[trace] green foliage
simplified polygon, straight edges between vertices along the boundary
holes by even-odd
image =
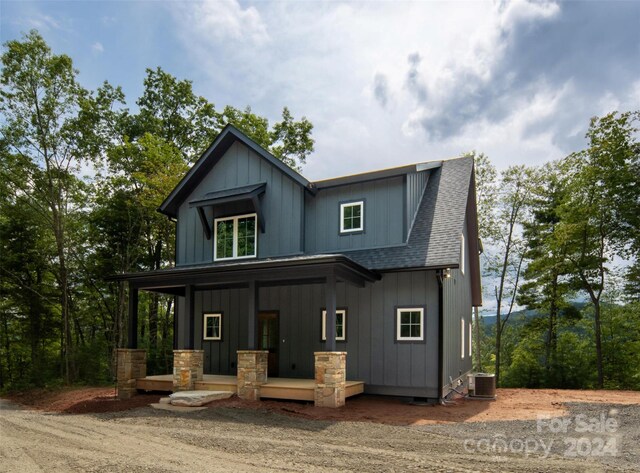
[[[156,210],[187,170],[228,122],[233,124],[286,163],[297,169],[313,149],[312,124],[304,118],[297,122],[285,106],[281,120],[270,128],[268,120],[253,113],[249,107],[243,110],[228,106],[219,111],[206,99],[194,93],[191,81],[178,79],[159,68],[148,69],[136,114],[128,110],[122,90],[106,82],[93,92],[82,87],[70,56],[54,54],[36,30],[4,45],[0,83],[0,110],[2,118],[0,133],[0,389],[46,384],[62,376],[66,382],[81,381],[100,384],[113,378],[114,348],[123,346],[127,309],[127,293],[124,283],[105,283],[105,275],[166,267],[174,264],[175,225]],[[172,361],[174,298],[144,293],[140,297],[139,344],[148,349],[149,373],[170,373]],[[83,168],[97,171],[91,180],[81,175]]]
[[[292,168],[299,169],[313,149],[312,125],[305,117],[297,121],[285,106],[279,120],[272,123],[247,108],[219,108],[194,92],[191,81],[176,78],[160,68],[148,69],[135,114],[128,110],[122,90],[106,82],[94,91],[82,88],[70,57],[54,54],[36,30],[4,45],[0,78],[0,374],[0,390],[78,380],[93,384],[112,381],[114,349],[123,345],[127,310],[127,291],[123,283],[106,283],[104,275],[131,271],[160,269],[174,265],[174,225],[155,210],[225,125],[231,123]],[[503,386],[582,388],[596,387],[640,389],[640,211],[640,146],[638,139],[639,112],[613,113],[591,120],[587,148],[539,168],[512,166],[499,174],[484,154],[474,152],[480,233],[485,243],[484,267],[499,311],[496,324],[479,321],[483,337],[476,339],[482,370],[495,370]],[[143,292],[140,296],[139,345],[148,350],[148,373],[170,373],[172,361],[174,298]],[[618,285],[615,257],[628,261]],[[514,315],[518,304],[528,307],[536,316]],[[97,172],[91,180],[80,175],[88,165]],[[576,298],[589,302],[576,305]]]

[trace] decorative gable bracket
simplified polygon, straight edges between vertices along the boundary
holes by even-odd
[[[213,192],[205,194],[201,199],[197,199],[189,202],[189,208],[196,208],[207,240],[210,240],[212,236],[212,228],[206,217],[205,209],[209,207],[214,208],[236,203],[247,202],[250,204],[257,215],[258,223],[261,233],[265,233],[265,224],[264,217],[261,206],[261,198],[264,194],[266,190],[266,183],[261,183]]]

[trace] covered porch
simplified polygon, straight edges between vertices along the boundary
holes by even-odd
[[[152,390],[173,391],[197,389],[235,391],[241,398],[254,399],[267,398],[314,401],[318,406],[337,407],[343,405],[346,398],[364,392],[364,382],[346,380],[347,352],[336,350],[336,286],[338,282],[360,287],[379,279],[379,275],[355,263],[342,255],[321,255],[241,262],[220,263],[122,275],[117,278],[128,281],[130,290],[127,349],[119,349],[118,386],[124,396],[133,394],[137,390]],[[313,371],[306,370],[302,377],[274,377],[272,356],[264,342],[259,322],[261,289],[302,285],[321,285],[324,298],[321,302],[325,308],[326,336],[321,345],[307,346],[304,357],[313,363]],[[140,290],[153,291],[180,297],[180,312],[176,317],[174,328],[174,367],[171,375],[146,376],[146,353],[138,348],[138,294]],[[226,354],[227,373],[204,374],[205,355],[198,317],[203,315],[194,310],[198,291],[242,290],[243,300],[242,309],[223,315],[228,322],[231,316],[237,327],[231,336],[235,337],[233,351]],[[302,310],[298,316],[312,318]]]
[[[261,387],[261,398],[306,401],[314,401],[315,379],[283,378],[269,378]],[[195,390],[228,391],[237,393],[237,376],[227,375],[217,375],[203,374],[203,380],[195,382]],[[173,392],[173,374],[149,376],[135,380],[137,390]],[[347,381],[345,388],[345,399],[364,392],[364,381]]]

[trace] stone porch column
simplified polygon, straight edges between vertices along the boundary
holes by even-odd
[[[241,399],[250,400],[260,400],[260,386],[267,382],[268,359],[268,351],[256,350],[237,350],[238,359],[237,367],[237,394]]]
[[[203,372],[204,350],[174,350],[173,379],[173,391],[195,390],[195,381],[203,381]]]
[[[120,399],[128,399],[137,393],[136,385],[136,379],[146,377],[146,350],[142,349],[120,348],[116,350],[117,354],[117,397]]]
[[[314,404],[318,407],[326,407],[337,408],[345,405],[346,375],[346,358],[347,352],[315,352],[315,381]]]

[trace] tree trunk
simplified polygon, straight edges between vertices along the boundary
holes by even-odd
[[[600,301],[601,300],[597,299],[594,304],[595,325],[596,353],[597,370],[598,382],[597,387],[601,390],[604,386],[603,359],[602,347],[601,334],[601,310]]]
[[[157,342],[158,338],[158,324],[159,302],[158,294],[154,293],[150,296],[149,317],[149,347],[154,354],[157,350],[158,346]],[[158,240],[154,247],[152,269],[155,270],[159,270],[162,262],[162,240]]]
[[[73,379],[72,374],[73,370],[72,353],[72,341],[68,294],[68,278],[63,247],[61,241],[58,246],[59,247],[60,271],[61,293],[61,307],[63,319],[63,339],[64,343],[63,347],[64,365],[64,378],[66,383],[70,384]]]
[[[557,275],[554,275],[554,279],[552,281],[552,290],[548,321],[545,360],[545,365],[546,381],[547,387],[550,387],[551,377],[551,369],[555,358],[557,345],[556,340],[557,336],[556,333],[557,315],[558,309],[556,301],[557,299],[557,285],[558,287]]]
[[[2,362],[0,360],[0,387],[4,387],[6,385],[10,385],[12,380],[12,373],[10,344],[10,340],[8,332],[8,319],[6,311],[2,311],[2,324],[3,330],[4,340],[0,340],[4,342],[4,348],[6,364],[6,368],[7,373],[5,378],[4,370]]]
[[[475,328],[476,336],[475,334],[476,342],[475,346],[476,352],[476,370],[483,371],[481,353],[481,334],[479,316],[479,311],[478,307],[474,307],[474,312]]]
[[[29,304],[30,351],[31,361],[31,381],[34,385],[39,386],[41,385],[42,376],[41,369],[41,360],[39,346],[41,335],[41,317],[39,304],[35,298],[31,298]]]
[[[495,345],[496,349],[495,358],[495,376],[496,386],[498,386],[500,374],[501,352],[501,323],[500,312],[498,309],[496,316],[496,341]]]
[[[157,293],[151,293],[149,300],[149,347],[151,353],[156,353],[158,346],[158,323],[159,301],[159,297]]]

